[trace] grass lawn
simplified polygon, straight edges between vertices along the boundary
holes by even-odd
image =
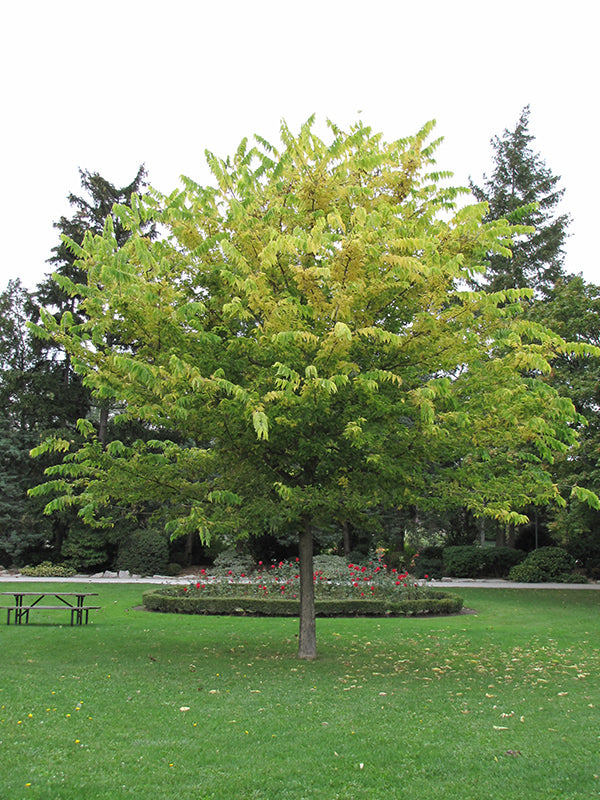
[[[12,800],[147,800],[172,800],[185,796],[200,800],[373,800],[403,797],[424,800],[570,800],[600,797],[600,591],[457,589],[474,613],[449,618],[317,621],[320,658],[313,663],[295,660],[297,620],[154,615],[137,609],[146,585],[98,585],[100,612],[92,612],[89,627],[59,626],[64,617],[33,614],[29,626],[6,626],[4,613],[0,618],[0,796]]]

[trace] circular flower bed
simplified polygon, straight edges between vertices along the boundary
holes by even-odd
[[[250,575],[243,572],[237,575],[231,569],[221,576],[209,576],[203,569],[198,580],[188,586],[164,586],[144,594],[144,606],[150,610],[177,613],[218,614],[247,614],[271,616],[294,616],[298,615],[300,588],[297,562],[280,562],[266,567],[260,562],[258,571]],[[396,569],[388,570],[385,564],[371,562],[367,565],[350,564],[335,572],[316,569],[313,576],[315,591],[315,608],[318,616],[401,616],[421,614],[446,614],[457,613],[462,609],[463,601],[459,596],[431,590],[427,584],[416,580],[407,573],[399,573]]]

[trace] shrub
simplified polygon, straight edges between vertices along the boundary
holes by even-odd
[[[506,547],[488,547],[481,548],[482,560],[481,572],[483,576],[490,577],[503,578],[508,577],[511,568],[525,559],[526,554],[523,550]]]
[[[164,532],[153,528],[133,530],[120,544],[118,554],[117,565],[119,570],[126,570],[133,574],[145,575],[166,574],[169,560],[169,551],[167,538]]]
[[[22,576],[33,577],[55,577],[68,578],[76,575],[76,570],[71,566],[67,564],[52,564],[48,560],[36,566],[25,566],[20,571]]]
[[[543,582],[570,582],[577,580],[577,576],[573,576],[573,571],[575,567],[575,559],[563,548],[549,546],[541,548],[530,553],[522,563],[518,564],[511,569],[509,575],[510,580],[514,581],[538,583]]]
[[[63,544],[61,551],[62,557],[69,561],[76,569],[81,571],[102,568],[109,562],[108,548],[109,548],[107,531],[90,528],[78,527],[70,529],[68,535]]]
[[[443,560],[446,574],[453,577],[468,578],[476,578],[481,576],[483,570],[484,552],[481,547],[470,545],[457,545],[444,548],[443,553]]]
[[[314,557],[313,562],[313,568],[315,572],[319,572],[325,579],[332,580],[347,579],[348,575],[348,562],[343,556],[333,555],[319,555]]]
[[[506,547],[483,547],[471,545],[472,546],[454,546],[446,547],[443,552],[443,557],[446,574],[455,577],[469,578],[490,577],[502,578],[508,576],[511,568],[522,561],[526,554],[522,551]]]
[[[148,610],[171,613],[226,615],[289,616],[299,616],[299,600],[278,598],[254,597],[240,595],[231,597],[192,595],[184,591],[184,587],[163,587],[144,593],[143,598],[144,605]],[[452,614],[459,613],[463,605],[462,597],[441,592],[429,592],[427,597],[393,601],[386,599],[375,599],[360,600],[348,598],[338,599],[323,599],[315,601],[316,614],[321,617],[382,616],[408,616],[430,614]]]
[[[600,537],[597,531],[587,531],[573,535],[566,546],[569,553],[576,559],[577,565],[582,567],[590,578],[595,579],[600,579]]]
[[[241,552],[232,547],[222,551],[214,560],[214,570],[216,574],[226,574],[231,573],[235,575],[248,574],[252,572],[255,568],[254,560],[250,554]]]
[[[430,578],[440,579],[444,575],[443,564],[443,547],[439,546],[429,546],[421,549],[412,559],[411,568],[412,573],[418,578],[424,578],[426,574]]]

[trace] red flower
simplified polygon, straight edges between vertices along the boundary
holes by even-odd
[[[206,570],[204,568],[200,570],[201,574],[202,575],[206,574]]]
[[[198,581],[196,584],[196,589],[199,589],[200,588],[200,584]]]

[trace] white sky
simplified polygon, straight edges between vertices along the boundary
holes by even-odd
[[[245,0],[102,0],[23,0],[4,5],[0,15],[1,236],[0,289],[17,276],[31,289],[50,269],[45,262],[58,240],[51,223],[70,211],[66,198],[69,192],[80,193],[78,167],[98,172],[118,186],[128,184],[144,161],[152,184],[166,193],[177,187],[182,173],[204,184],[210,180],[203,156],[206,147],[221,157],[233,153],[242,138],[257,133],[276,143],[281,118],[295,131],[313,112],[344,127],[360,118],[390,139],[413,134],[429,119],[437,119],[437,134],[446,140],[438,152],[438,167],[454,171],[456,184],[466,184],[470,175],[477,182],[492,169],[490,138],[514,127],[524,105],[531,104],[530,131],[536,138],[535,146],[566,190],[563,207],[572,217],[566,264],[568,272],[582,272],[586,279],[600,284],[600,263],[594,248],[597,164],[599,50],[594,5],[587,0],[564,2],[529,0],[432,0],[414,3],[403,0],[301,0]]]

